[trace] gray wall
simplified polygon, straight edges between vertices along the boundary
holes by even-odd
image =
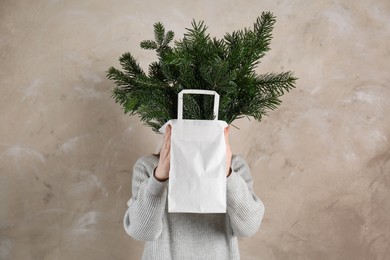
[[[231,129],[232,150],[247,159],[255,180],[255,190],[266,206],[264,221],[256,236],[240,240],[242,259],[284,260],[289,259],[311,260],[332,259],[390,259],[390,149],[389,139],[390,129],[390,75],[390,4],[388,0],[366,1],[345,0],[293,1],[210,1],[122,1],[0,0],[0,259],[139,259],[144,245],[127,237],[122,227],[122,218],[129,198],[133,163],[142,155],[156,152],[161,139],[135,117],[127,117],[110,96],[114,83],[105,79],[105,71],[112,65],[119,67],[117,60],[122,53],[131,51],[144,68],[155,58],[154,53],[139,49],[139,41],[153,38],[152,25],[159,20],[176,32],[176,39],[181,38],[192,19],[205,20],[211,34],[220,37],[226,32],[250,26],[262,11],[272,11],[277,17],[271,49],[258,69],[259,73],[293,70],[299,78],[297,89],[284,96],[282,106],[260,122],[242,119],[234,123],[241,130]]]

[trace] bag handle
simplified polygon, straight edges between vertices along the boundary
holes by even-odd
[[[183,118],[183,94],[199,94],[210,95],[214,95],[214,110],[213,108],[214,116],[214,120],[218,120],[219,102],[219,94],[216,92],[211,90],[193,89],[186,89],[179,92],[178,97],[178,114],[177,118],[180,120],[184,119]]]

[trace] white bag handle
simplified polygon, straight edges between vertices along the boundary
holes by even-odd
[[[179,92],[178,97],[178,114],[177,118],[180,120],[184,119],[183,118],[183,94],[197,94],[214,95],[214,120],[218,120],[219,102],[219,94],[216,92],[211,90],[193,89],[186,89]]]

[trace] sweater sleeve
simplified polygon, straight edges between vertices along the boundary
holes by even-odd
[[[246,237],[254,235],[259,228],[263,218],[264,212],[264,204],[255,194],[252,187],[253,181],[247,164],[241,157],[233,157],[232,164],[232,173],[227,179],[227,211],[234,234],[239,237]]]
[[[166,200],[166,193],[167,181],[163,182],[159,182],[154,176],[153,173],[156,163],[152,163],[154,158],[148,157],[143,157],[137,161],[133,168],[132,189],[132,198],[127,202],[128,208],[124,217],[124,227],[127,233],[136,240],[147,241],[155,240],[162,234],[162,220],[165,208]]]

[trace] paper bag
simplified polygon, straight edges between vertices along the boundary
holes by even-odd
[[[168,188],[168,212],[174,212],[199,213],[226,213],[226,146],[224,134],[224,129],[228,123],[218,120],[219,96],[215,91],[199,90],[192,90],[188,89],[180,92],[178,96],[178,119],[168,121],[159,131],[164,133],[167,123],[172,125],[171,139],[169,183]],[[183,94],[199,94],[214,95],[214,120],[185,120],[182,118],[183,112]]]

